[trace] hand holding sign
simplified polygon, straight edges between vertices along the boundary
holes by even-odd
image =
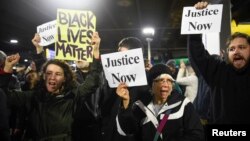
[[[127,83],[120,83],[117,88],[116,91],[117,95],[122,99],[123,103],[123,106],[126,110],[129,104],[129,99],[130,99],[128,87],[126,84]]]
[[[32,42],[35,47],[40,46],[39,44],[41,40],[40,35],[37,33],[35,33],[34,38],[33,36]]]
[[[35,34],[32,40],[31,40],[33,44],[36,48],[37,54],[41,53],[43,51],[43,47],[39,45],[41,41],[41,38],[39,34],[37,33],[35,33]]]
[[[100,56],[99,52],[99,48],[101,40],[101,38],[99,36],[98,32],[94,32],[91,40],[91,43],[93,47],[93,54],[96,59],[99,59],[99,54]]]
[[[207,7],[208,3],[209,2],[199,2],[197,3],[193,6],[197,9],[203,9]]]

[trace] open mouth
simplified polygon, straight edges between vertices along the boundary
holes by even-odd
[[[244,59],[241,57],[236,57],[233,59],[233,63],[236,65],[242,65],[240,64],[244,63]]]
[[[160,93],[165,95],[166,94],[170,93],[169,92],[169,90],[160,90]]]
[[[50,82],[48,83],[48,87],[49,87],[53,89],[57,88],[56,87],[56,83],[54,82]]]
[[[49,85],[55,86],[57,84],[54,82],[49,82]]]

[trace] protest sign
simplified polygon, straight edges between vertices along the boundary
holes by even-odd
[[[203,9],[197,9],[194,7],[184,7],[183,10],[181,28],[181,34],[196,34],[203,33],[220,32],[221,28],[222,12],[222,4],[219,4],[215,5],[208,5],[207,8]]]
[[[51,21],[38,26],[37,27],[37,33],[39,33],[41,40],[42,41],[38,44],[41,46],[47,46],[55,42],[56,28],[56,20],[52,21]]]
[[[96,18],[94,14],[90,11],[69,10],[63,9],[58,9],[57,12],[57,32],[55,44],[55,49],[56,59],[71,60],[84,60],[90,62],[92,62],[93,58],[93,48],[91,45],[91,38],[96,28]]]
[[[113,53],[105,54],[101,55],[101,59],[103,68],[105,75],[106,78],[110,87],[113,88],[118,86],[120,82],[125,82],[129,87],[134,86],[147,85],[146,73],[145,70],[144,61],[141,48],[137,49],[134,49],[122,52]]]

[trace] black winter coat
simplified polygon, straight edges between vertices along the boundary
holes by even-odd
[[[250,114],[243,114],[249,112],[250,102],[250,61],[247,66],[247,67],[240,70],[235,70],[232,65],[225,62],[226,61],[219,60],[209,54],[205,49],[201,39],[200,35],[191,35],[189,41],[189,54],[198,68],[200,73],[208,84],[211,89],[211,103],[213,114],[212,112],[213,118],[213,123],[222,124],[250,124]]]
[[[136,101],[131,107],[125,110],[123,108],[118,115],[118,129],[119,133],[126,135],[135,134],[137,138],[137,141],[153,141],[157,130],[158,125],[163,118],[166,112],[170,109],[170,113],[167,122],[163,128],[161,137],[158,138],[158,141],[200,141],[204,140],[204,132],[198,116],[193,107],[192,103],[188,99],[177,93],[172,92],[167,101],[163,106],[157,115],[154,114],[154,108],[153,104],[151,100],[142,100]]]
[[[17,107],[21,108],[26,112],[27,118],[27,138],[36,141],[48,140],[51,141],[60,141],[62,140],[67,141],[71,141],[71,128],[73,120],[73,116],[76,104],[81,97],[84,97],[94,92],[98,85],[99,79],[99,74],[101,70],[100,63],[98,62],[94,62],[91,70],[89,75],[84,83],[76,87],[73,87],[70,91],[65,91],[58,95],[53,95],[39,88],[31,91],[19,92],[8,92],[8,99],[11,107]],[[0,77],[1,82],[8,82],[8,74],[4,74],[5,75]]]

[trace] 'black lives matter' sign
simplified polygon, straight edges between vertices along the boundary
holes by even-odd
[[[57,12],[57,34],[55,44],[55,51],[56,59],[71,60],[85,60],[89,62],[92,62],[93,56],[93,49],[91,45],[91,38],[96,28],[96,18],[94,14],[90,11],[69,10],[63,9],[58,9]]]

